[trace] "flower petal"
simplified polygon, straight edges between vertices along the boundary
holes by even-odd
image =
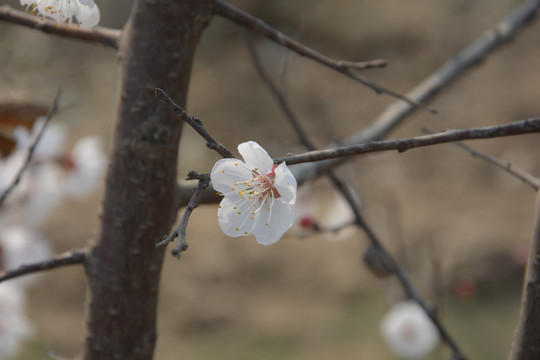
[[[88,28],[93,28],[99,23],[100,19],[100,12],[99,8],[95,3],[90,5],[83,5],[78,7],[75,15],[81,26]],[[80,2],[83,3],[83,1]]]
[[[394,353],[400,357],[410,359],[418,359],[423,358],[429,354],[437,344],[440,338],[439,334],[436,328],[418,304],[411,301],[403,301],[394,305],[388,313],[384,317],[381,324],[381,331],[384,338]]]
[[[223,232],[228,236],[233,237],[246,236],[251,234],[261,213],[255,211],[257,205],[256,201],[234,200],[229,197],[225,197],[221,202],[218,211],[218,221]]]
[[[294,176],[284,162],[278,166],[274,169],[275,177],[274,186],[277,190],[281,196],[281,200],[286,204],[291,205],[296,202],[296,196],[297,184],[296,180]]]
[[[268,197],[257,220],[258,220],[254,229],[253,230],[253,235],[255,235],[257,242],[263,245],[270,245],[278,241],[291,226],[294,222],[294,216],[288,206],[277,199],[272,206],[271,201]]]
[[[253,141],[248,141],[238,145],[238,151],[242,156],[247,166],[251,169],[256,169],[260,174],[265,175],[271,173],[273,165],[273,160],[263,148],[257,143]]]
[[[251,181],[253,177],[252,173],[245,163],[237,159],[220,159],[214,166],[210,174],[212,185],[215,190],[225,194],[235,191],[235,183],[247,181]]]

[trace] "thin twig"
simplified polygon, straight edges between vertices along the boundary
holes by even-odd
[[[179,209],[187,204],[191,198],[192,194],[196,190],[197,186],[189,186],[181,184],[177,184],[176,194],[177,198],[177,209]],[[199,200],[199,204],[218,204],[223,198],[222,196],[218,195],[216,191],[211,188],[208,188],[203,191]]]
[[[393,140],[377,141],[372,141],[364,144],[345,146],[337,148],[317,151],[313,151],[298,155],[294,155],[273,159],[276,164],[286,162],[288,165],[325,160],[373,152],[395,150],[403,152],[413,148],[421,147],[451,142],[476,139],[486,139],[518,135],[523,134],[540,132],[540,118],[533,118],[502,125],[456,130],[450,130],[434,134]]]
[[[53,116],[58,110],[58,102],[60,94],[59,90],[48,113],[42,127],[28,150],[28,152],[25,161],[22,166],[17,175],[13,181],[8,188],[4,191],[0,197],[0,208],[4,202],[7,197],[14,189],[19,183],[24,173],[28,167],[32,159],[35,150],[39,141],[44,133],[46,128]]]
[[[155,95],[163,102],[169,105],[174,112],[177,118],[186,122],[198,133],[207,141],[207,147],[216,151],[224,158],[234,158],[235,156],[223,145],[215,140],[206,130],[203,125],[202,121],[200,119],[189,116],[184,109],[179,106],[166,94],[164,90],[157,88],[155,90]]]
[[[524,183],[532,187],[537,192],[540,188],[540,179],[534,176],[528,172],[518,167],[507,161],[492,155],[482,152],[471,147],[467,145],[462,142],[455,142],[453,144],[467,151],[474,157],[476,157],[486,161],[514,176],[520,180]],[[435,131],[427,128],[423,128],[423,131],[427,133],[435,133]]]
[[[447,61],[443,65],[405,95],[419,102],[426,102],[436,95],[439,91],[446,87],[472,67],[484,61],[486,57],[498,49],[534,18],[540,8],[540,0],[527,1],[507,14],[503,20],[485,32],[468,46]],[[382,139],[416,109],[402,102],[395,102],[386,108],[384,112],[374,121],[372,125],[347,141],[348,144]]]
[[[302,225],[303,231],[296,236],[300,237],[304,237],[311,236],[314,234],[318,234],[322,233],[329,234],[334,234],[339,232],[349,227],[358,225],[353,221],[348,221],[339,225],[329,226],[323,226],[316,222],[313,222],[305,225]]]
[[[463,50],[451,58],[444,64],[406,94],[407,97],[421,102],[427,102],[442,90],[450,85],[475,65],[486,59],[533,20],[540,8],[540,0],[527,1],[507,14],[504,19],[475,40]],[[333,148],[339,146],[364,143],[364,142],[383,139],[416,110],[414,106],[398,101],[387,107],[381,115],[367,128],[355,135],[339,143],[328,144],[327,148]],[[300,183],[309,179],[315,178],[347,160],[342,158],[324,162],[308,164],[298,167],[294,171],[295,176]]]
[[[408,277],[406,272],[395,260],[385,248],[362,214],[358,205],[349,187],[334,173],[331,170],[328,175],[334,186],[340,193],[347,202],[355,217],[354,223],[364,231],[371,243],[371,245],[364,255],[364,261],[368,267],[375,275],[383,277],[394,273],[398,278],[404,290],[408,296],[419,304],[430,318],[437,328],[442,338],[452,350],[454,355],[460,359],[465,359],[461,350],[437,317],[435,311],[430,307],[426,303],[415,288]],[[278,88],[265,70],[259,57],[249,37],[245,35],[244,38],[253,62],[260,77],[278,103],[302,144],[309,150],[313,151],[316,147],[302,127],[298,119],[289,104],[286,97]]]
[[[82,264],[86,261],[87,254],[86,250],[75,250],[58,255],[53,258],[31,264],[22,265],[22,266],[16,269],[0,274],[0,283],[6,280],[34,273],[71,265]]]
[[[299,121],[290,106],[285,96],[278,88],[272,80],[264,68],[260,59],[251,40],[244,30],[242,34],[253,64],[254,64],[258,74],[265,85],[277,102],[295,131],[301,143],[309,150],[314,150],[315,146],[307,136],[305,132],[302,128]]]
[[[258,33],[293,51],[302,56],[307,57],[328,67],[341,72],[348,69],[355,69],[360,70],[372,68],[381,68],[386,66],[387,62],[382,59],[378,59],[358,62],[335,60],[304,45],[270,26],[260,19],[222,0],[215,0],[215,7],[216,13],[234,22]]]
[[[178,226],[171,234],[164,236],[163,240],[155,245],[157,247],[166,246],[178,236],[178,245],[170,252],[180,260],[182,252],[187,250],[188,245],[185,239],[187,225],[192,212],[199,204],[200,199],[203,192],[209,185],[210,181],[210,176],[207,174],[199,174],[193,171],[188,174],[187,180],[191,180],[198,179],[199,181],[198,185],[194,192],[182,217]]]
[[[381,59],[360,62],[356,62],[335,60],[306,46],[284,34],[252,15],[222,0],[215,0],[215,9],[218,14],[236,23],[260,34],[293,51],[302,56],[307,57],[340,73],[370,88],[378,94],[386,94],[404,101],[409,104],[416,107],[421,107],[432,113],[436,113],[436,110],[422,103],[385,88],[360,75],[351,71],[377,67],[382,67],[386,66],[387,62]]]
[[[120,30],[101,27],[96,27],[92,29],[88,29],[80,27],[70,27],[69,29],[62,25],[60,26],[54,21],[26,13],[23,11],[15,10],[6,4],[0,7],[0,21],[3,21],[35,29],[47,33],[57,35],[68,38],[86,41],[99,44],[110,47],[118,48],[121,32]]]

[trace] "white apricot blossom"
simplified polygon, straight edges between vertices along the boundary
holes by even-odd
[[[3,226],[0,218],[0,272],[5,271],[10,271],[18,268],[23,265],[45,260],[52,256],[52,251],[47,239],[40,233],[29,227],[19,225],[11,226]],[[10,284],[16,284],[22,286],[26,286],[31,284],[38,279],[39,274],[35,274],[11,280]]]
[[[385,315],[381,324],[381,332],[385,340],[394,354],[403,359],[412,360],[422,359],[428,355],[439,342],[440,336],[438,331],[432,322],[419,305],[412,301],[402,301],[395,304],[387,314]]]
[[[274,165],[273,160],[263,148],[255,142],[249,141],[239,145],[238,150],[244,160],[232,159],[221,159],[214,166],[211,173],[211,179],[214,189],[224,196],[218,210],[218,219],[221,229],[227,236],[234,237],[254,235],[258,243],[265,245],[269,245],[278,241],[294,222],[294,216],[289,207],[295,203],[297,184],[294,176],[285,164]]]
[[[299,188],[297,194],[297,201],[293,210],[296,220],[296,229],[299,236],[308,236],[317,233],[321,233],[324,238],[330,241],[339,241],[350,238],[354,233],[355,229],[351,225],[354,221],[354,214],[345,198],[333,190],[328,189],[329,184],[310,184],[308,183]],[[353,188],[349,188],[349,193],[353,195],[356,202],[360,203]]]
[[[17,224],[24,223],[31,226],[39,225],[50,214],[52,209],[64,199],[80,199],[89,194],[99,186],[107,161],[100,138],[94,137],[86,137],[79,139],[71,151],[65,151],[65,141],[67,137],[67,128],[59,124],[49,124],[43,133],[36,147],[28,167],[17,185],[6,200],[7,209],[0,210],[0,231],[3,224]],[[45,124],[43,119],[37,119],[31,130],[18,125],[13,132],[13,136],[16,143],[16,149],[8,156],[0,160],[0,192],[7,188],[11,185],[26,161],[28,150],[34,143],[38,135]]]
[[[78,140],[73,149],[68,154],[64,156],[64,166],[67,170],[63,188],[67,196],[79,199],[88,195],[98,187],[102,178],[107,162],[106,154],[104,153],[101,139],[97,137],[93,136],[91,137],[85,137]]]
[[[44,17],[51,18],[58,23],[64,23],[69,27],[74,25],[89,28],[96,26],[100,20],[100,10],[93,0],[20,0],[21,5],[25,6],[28,12]]]
[[[24,294],[19,287],[11,283],[2,283],[0,286],[0,359],[10,359],[18,352],[24,339],[32,334],[32,327],[26,316],[24,309],[25,303]]]

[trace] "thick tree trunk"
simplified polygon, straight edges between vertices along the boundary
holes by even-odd
[[[540,192],[537,199],[535,227],[529,252],[529,257],[522,295],[522,301],[519,320],[515,335],[514,342],[509,360],[535,360],[540,359]]]
[[[142,0],[135,3],[131,18],[122,35],[120,53],[121,71],[116,128],[108,172],[100,226],[86,266],[88,281],[87,328],[84,359],[152,359],[156,337],[156,309],[160,275],[164,251],[154,245],[168,232],[175,217],[174,197],[178,147],[182,126],[169,109],[154,97],[154,87],[164,88],[180,105],[185,103],[194,52],[201,33],[211,17],[211,0]]]

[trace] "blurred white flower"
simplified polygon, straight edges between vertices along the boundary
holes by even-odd
[[[45,130],[36,147],[29,165],[18,184],[6,200],[6,208],[0,210],[0,224],[23,223],[29,225],[39,225],[56,205],[65,197],[81,198],[96,189],[102,177],[106,163],[106,156],[102,149],[101,141],[95,137],[86,137],[79,140],[71,152],[66,153],[64,147],[67,131],[64,126],[50,123]],[[28,150],[43,127],[45,119],[37,119],[31,130],[18,126],[14,131],[17,148],[9,157],[0,160],[0,191],[6,189],[15,179],[26,160]]]
[[[25,264],[29,264],[48,259],[53,255],[50,247],[46,238],[39,233],[31,229],[20,226],[13,226],[11,227],[2,227],[0,230],[0,271],[8,271],[16,269]],[[30,275],[9,281],[11,283],[23,286],[27,286],[36,280],[39,275]],[[5,284],[1,283],[0,288]]]
[[[272,159],[262,147],[255,142],[249,141],[239,145],[238,150],[245,162],[235,159],[221,159],[214,166],[211,173],[211,179],[214,189],[222,194],[225,198],[221,201],[218,211],[218,218],[221,229],[227,235],[233,237],[245,236],[253,234],[261,245],[269,245],[278,241],[294,222],[294,216],[288,206],[295,204],[297,183],[293,175],[285,164],[274,165]]]
[[[91,28],[97,25],[100,20],[100,12],[98,7],[93,0],[20,0],[21,5],[25,6],[27,11],[39,16],[44,17],[51,18],[60,24],[61,23],[68,25],[68,28],[73,25]]]
[[[305,184],[298,191],[297,203],[293,210],[299,229],[299,236],[311,235],[315,232],[322,232],[329,241],[338,241],[349,238],[354,232],[354,227],[348,226],[354,222],[354,215],[349,205],[342,195],[335,192],[335,190],[314,189],[315,185]]]
[[[24,307],[25,305],[24,296],[20,288],[10,283],[2,283],[0,286],[0,360],[6,360],[14,356],[18,351],[23,340],[32,333],[32,328],[24,313]]]
[[[334,196],[330,205],[326,207],[327,209],[321,222],[322,225],[327,228],[342,228],[349,224],[353,223],[354,219],[354,214],[350,206],[345,199],[341,195],[337,194],[338,195]]]
[[[390,349],[399,357],[409,360],[415,360],[422,359],[430,353],[438,343],[440,337],[438,331],[432,322],[419,305],[412,301],[402,301],[395,304],[384,317],[381,324],[381,332]]]
[[[78,141],[71,152],[64,158],[64,163],[68,169],[68,171],[63,188],[67,195],[79,198],[87,195],[96,189],[101,179],[107,163],[107,159],[105,154],[102,149],[102,144],[100,139],[96,137],[84,137]]]
[[[34,151],[33,160],[37,161],[59,157],[64,150],[67,133],[67,129],[63,126],[58,124],[49,124],[43,133]],[[39,133],[45,125],[45,117],[41,117],[35,120],[32,130],[28,130],[26,127],[18,126],[13,130],[13,135],[16,141],[17,149],[27,151],[34,142]]]
[[[61,182],[61,169],[52,161],[43,161],[43,162],[29,166],[18,184],[6,200],[5,208],[1,209],[0,216],[0,224],[12,223],[23,223],[32,225],[36,225],[42,222],[49,213],[52,208],[58,204],[61,200],[63,190]],[[5,160],[0,162],[0,191],[4,191],[13,181],[19,172],[26,158],[26,152],[21,151],[17,151]]]

